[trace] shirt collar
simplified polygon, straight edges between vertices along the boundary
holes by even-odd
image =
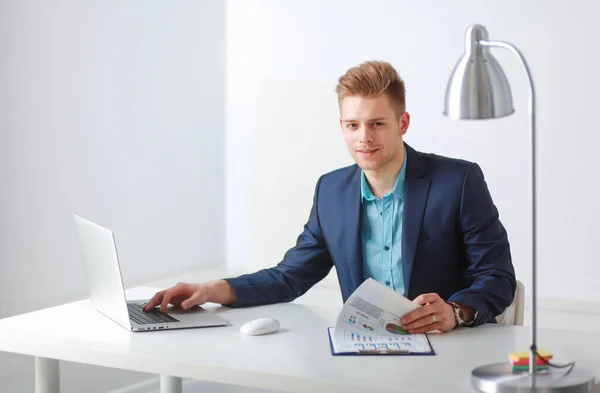
[[[404,147],[404,159],[401,170],[398,175],[392,192],[398,199],[403,199],[404,193],[404,187],[406,175],[407,158],[406,149]],[[363,200],[370,201],[377,199],[372,193],[368,184],[364,171],[361,171],[361,195]],[[383,196],[389,195],[388,193]]]

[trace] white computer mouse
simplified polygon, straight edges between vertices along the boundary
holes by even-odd
[[[241,326],[240,331],[242,334],[251,336],[260,335],[276,332],[280,329],[280,324],[277,320],[270,318],[260,318],[255,320],[250,321]]]

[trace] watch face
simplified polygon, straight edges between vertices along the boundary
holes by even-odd
[[[459,307],[455,307],[454,309],[456,318],[459,325],[461,325],[465,323],[465,317],[463,311]]]

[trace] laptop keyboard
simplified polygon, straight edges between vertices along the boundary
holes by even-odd
[[[180,321],[165,313],[160,312],[157,308],[146,313],[143,309],[143,304],[132,303],[128,303],[128,308],[130,319],[140,325],[162,323],[167,323],[180,322]]]

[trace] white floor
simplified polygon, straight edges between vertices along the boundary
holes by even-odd
[[[64,362],[61,362],[61,387],[63,393],[142,393],[159,392],[157,376],[151,375]],[[594,302],[580,303],[539,299],[538,326],[542,328],[551,328],[578,331],[600,331],[600,303]],[[2,384],[0,391],[10,393],[33,392],[34,387],[33,378],[33,359],[29,357],[4,353],[0,352],[0,380]],[[244,271],[236,270],[225,272],[221,269],[202,270],[183,272],[143,282],[125,282],[126,287],[144,285],[165,288],[180,282],[199,282],[244,273]],[[341,306],[342,302],[334,270],[328,277],[294,302],[310,304]],[[258,393],[258,390],[224,385],[201,383],[194,381],[184,381],[184,392],[245,393]],[[526,312],[526,324],[530,320]]]
[[[67,362],[61,362],[61,387],[63,393],[105,393],[124,386],[129,385],[152,378],[154,375],[126,371]],[[0,393],[34,393],[34,360],[31,356],[18,355],[0,352]]]

